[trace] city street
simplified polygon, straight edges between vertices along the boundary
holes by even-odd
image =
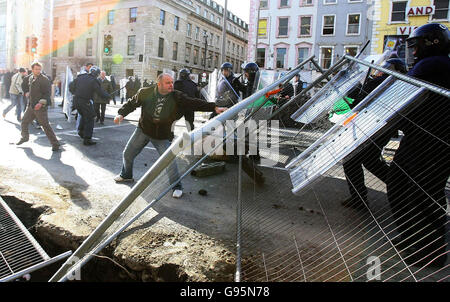
[[[50,123],[62,145],[62,152],[52,152],[48,141],[42,130],[30,125],[30,141],[20,146],[14,145],[20,138],[20,126],[12,112],[0,123],[2,128],[1,141],[2,157],[0,161],[1,178],[0,191],[1,196],[13,196],[36,207],[46,207],[50,211],[40,217],[38,232],[40,240],[49,240],[60,248],[74,250],[109,212],[130,190],[131,184],[116,184],[112,178],[120,172],[122,160],[122,152],[137,123],[139,112],[134,112],[120,125],[114,125],[112,119],[120,105],[108,105],[104,127],[97,124],[94,133],[95,146],[84,146],[75,129],[75,120],[68,124],[60,106],[48,109]],[[126,238],[119,256],[127,265],[141,271],[146,267],[156,267],[167,262],[183,265],[185,258],[191,258],[198,262],[191,264],[193,270],[188,274],[190,280],[208,280],[212,277],[205,277],[204,269],[215,271],[213,279],[231,281],[234,267],[230,252],[233,247],[235,202],[234,198],[227,198],[215,193],[223,189],[223,174],[198,180],[188,176],[183,183],[185,187],[182,199],[173,199],[169,193],[147,217],[153,217],[146,226],[152,233],[160,230],[168,235],[156,247],[165,248],[163,253],[153,250],[160,256],[153,256],[150,263],[144,263],[136,240],[144,245],[150,244],[141,236],[147,236],[147,231],[139,230]],[[138,180],[159,156],[150,143],[135,161],[134,178]],[[201,189],[207,190],[209,196],[202,196],[197,193]],[[178,131],[185,129],[182,119]],[[230,177],[233,171],[227,171],[226,178]],[[167,248],[166,243],[172,245],[171,252]],[[204,247],[208,247],[208,252],[204,254]],[[8,100],[3,100],[2,109]],[[196,254],[195,258],[186,256]],[[126,240],[132,240],[132,245]]]

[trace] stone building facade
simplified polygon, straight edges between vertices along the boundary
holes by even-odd
[[[62,77],[68,64],[76,72],[87,62],[91,62],[106,70],[108,74],[113,74],[117,79],[135,75],[153,82],[161,72],[172,72],[176,73],[183,68],[188,68],[201,79],[203,73],[208,73],[222,64],[221,53],[223,17],[223,7],[211,0],[153,0],[149,1],[139,0],[101,0],[69,1],[55,0],[53,17],[52,52],[52,75]],[[227,60],[235,63],[237,72],[247,56],[247,41],[248,25],[232,14],[228,14],[226,42],[230,45],[227,49]]]

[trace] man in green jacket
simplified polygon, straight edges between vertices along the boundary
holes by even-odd
[[[200,99],[190,97],[180,91],[174,90],[173,79],[171,75],[167,74],[161,74],[158,78],[156,86],[142,88],[118,110],[118,115],[114,118],[114,123],[118,124],[123,121],[124,117],[139,107],[141,107],[141,115],[138,126],[129,140],[123,152],[123,163],[121,173],[115,177],[115,182],[129,182],[133,181],[132,175],[133,171],[133,163],[135,158],[150,141],[160,155],[164,153],[171,144],[173,137],[172,126],[175,121],[181,117],[180,114],[186,108],[198,111],[222,113],[227,108],[220,107],[216,107],[214,103],[209,103]],[[168,169],[170,184],[172,184],[179,178],[176,164],[175,162],[170,165]],[[173,198],[179,198],[182,196],[182,185],[180,181],[173,189]]]

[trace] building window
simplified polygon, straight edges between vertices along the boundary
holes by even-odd
[[[331,47],[322,47],[320,50],[320,66],[324,69],[328,69],[331,67],[333,58],[333,48]]]
[[[185,62],[188,63],[190,62],[191,47],[190,45],[186,45],[185,50]]]
[[[88,16],[88,26],[93,26],[95,22],[95,13],[89,13]]]
[[[279,0],[279,8],[285,8],[290,7],[289,2],[289,0]]]
[[[258,48],[257,51],[257,56],[256,61],[257,65],[263,68],[264,68],[266,59],[266,48]]]
[[[72,41],[69,41],[68,46],[68,55],[69,57],[73,57],[74,55],[74,40],[70,40]]]
[[[199,37],[200,29],[201,28],[197,27],[195,29],[195,40],[199,40]]]
[[[165,25],[165,12],[164,10],[160,10],[160,17],[159,24],[161,25]]]
[[[300,0],[300,6],[312,6],[313,4],[313,0]]]
[[[75,18],[71,18],[73,19],[70,19],[69,24],[69,28],[75,28],[76,22]]]
[[[406,19],[406,9],[408,1],[394,1],[396,2],[392,2],[391,17],[391,21],[394,22],[404,22]]]
[[[267,37],[267,28],[268,20],[266,19],[260,19],[258,23],[258,38],[263,38]]]
[[[164,40],[163,38],[159,38],[158,49],[158,57],[162,58],[164,55]]]
[[[310,50],[310,48],[308,47],[299,47],[297,50],[298,59],[297,64],[299,64],[301,63],[308,58]]]
[[[359,35],[360,29],[360,18],[361,14],[349,14],[347,18],[347,35]]]
[[[107,24],[110,25],[114,24],[114,16],[115,12],[114,10],[110,10],[108,11]]]
[[[268,0],[260,0],[260,9],[267,9],[268,7]]]
[[[135,44],[136,36],[134,35],[130,35],[132,36],[128,36],[127,53],[127,55],[131,56],[135,54]]]
[[[133,23],[137,21],[137,7],[134,7],[129,9],[129,23]]]
[[[217,67],[219,66],[219,56],[217,53],[215,56],[214,62],[214,66]]]
[[[206,10],[204,10],[203,15],[204,18],[207,19],[208,19],[208,11]]]
[[[53,22],[53,30],[58,30],[59,24],[59,19],[58,17],[54,17]]]
[[[287,17],[279,17],[278,20],[278,37],[287,37],[288,35],[289,22],[289,18]]]
[[[173,49],[172,60],[174,60],[174,61],[178,60],[178,44],[179,43],[175,42],[173,44]]]
[[[86,56],[92,56],[93,54],[93,39],[91,38],[87,38],[86,41]]]
[[[57,40],[53,40],[52,51],[53,49],[52,53],[52,57],[57,57],[58,44]]]
[[[199,52],[198,48],[194,48],[193,55],[193,61],[194,65],[197,65],[198,63],[198,58]]]
[[[324,2],[324,4],[336,4],[337,2],[337,0],[323,0]]]
[[[433,16],[432,17],[433,20],[447,20],[448,18],[449,5],[449,1],[447,0],[435,0],[434,3],[435,8],[435,12]]]
[[[354,56],[353,57],[357,55],[358,51],[358,46],[345,46],[345,54],[350,56]]]
[[[177,16],[175,16],[174,19],[174,28],[177,32],[179,29],[180,18]]]
[[[300,23],[299,35],[302,36],[311,36],[311,27],[312,21],[311,23],[312,17],[310,16],[300,16],[300,20],[299,25]]]
[[[287,48],[277,48],[276,51],[276,68],[280,68],[283,69],[285,68],[285,64],[287,53]]]
[[[191,37],[192,33],[192,24],[188,23],[187,26],[187,36],[190,37]]]
[[[201,13],[201,6],[197,6],[196,8],[196,12],[199,16]]]
[[[335,15],[324,15],[323,18],[322,36],[327,36],[334,35],[335,31]]]

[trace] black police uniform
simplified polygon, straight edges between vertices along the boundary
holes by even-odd
[[[94,125],[94,119],[96,115],[93,105],[91,101],[93,98],[94,92],[98,94],[101,98],[111,98],[111,96],[101,88],[99,81],[91,74],[81,74],[74,80],[72,89],[74,95],[73,100],[75,109],[77,109],[79,116],[77,120],[77,125],[78,135],[86,140],[90,140],[92,137]]]
[[[395,154],[387,184],[387,192],[392,211],[402,240],[397,246],[400,250],[408,247],[410,256],[404,260],[410,263],[420,261],[416,265],[423,265],[442,255],[433,263],[439,265],[445,264],[446,258],[446,224],[447,220],[445,188],[447,180],[450,175],[450,102],[448,98],[430,92],[425,98],[423,102],[406,115],[397,128],[405,134]],[[450,89],[450,58],[446,56],[431,56],[422,59],[407,73],[411,76]]]
[[[188,79],[181,79],[174,82],[174,89],[182,92],[192,98],[200,98],[200,94],[198,88],[198,87],[192,80]],[[194,130],[194,118],[195,114],[193,110],[189,108],[183,108],[183,114],[185,118],[185,119],[189,124],[191,128],[190,130]]]

